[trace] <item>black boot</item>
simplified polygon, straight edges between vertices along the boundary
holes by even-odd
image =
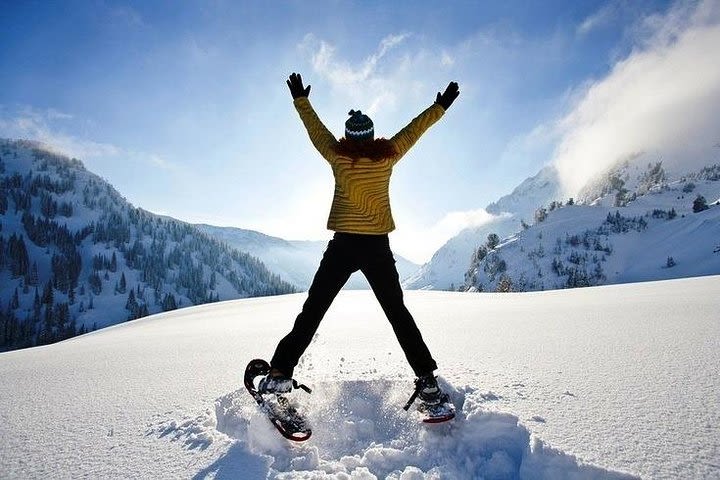
[[[271,372],[259,381],[258,392],[262,394],[268,394],[272,393],[279,394],[292,392],[293,387],[293,379],[289,378],[278,372],[278,373]]]
[[[416,387],[420,400],[427,405],[436,405],[442,402],[443,398],[443,394],[437,383],[436,378],[433,374],[429,374],[419,377],[416,381]]]

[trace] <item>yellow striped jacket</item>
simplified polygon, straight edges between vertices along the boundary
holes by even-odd
[[[442,117],[445,111],[441,105],[433,104],[390,139],[398,153],[395,157],[376,161],[365,158],[355,160],[339,155],[335,152],[338,141],[319,119],[307,97],[299,97],[293,102],[313,144],[319,152],[329,163],[333,171],[335,182],[334,196],[326,228],[339,232],[369,234],[385,234],[394,230],[395,226],[391,211],[389,196],[389,183],[393,167],[429,127]]]

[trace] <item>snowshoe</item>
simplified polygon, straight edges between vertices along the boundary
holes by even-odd
[[[415,382],[415,390],[404,408],[407,412],[416,399],[420,400],[417,410],[422,416],[423,423],[440,423],[450,420],[455,417],[455,409],[447,394],[443,393],[438,385],[435,377],[431,374],[418,378]]]
[[[299,442],[310,438],[312,431],[305,417],[301,414],[297,410],[285,396],[278,390],[266,394],[260,393],[259,388],[255,384],[255,379],[260,376],[267,376],[270,371],[270,366],[265,360],[255,359],[248,363],[245,371],[244,382],[246,388],[258,405],[278,431],[287,439]],[[281,379],[290,383],[291,389],[302,389],[311,394],[311,391],[307,386],[298,384],[295,380],[287,379]],[[275,386],[286,390],[287,383]],[[266,383],[265,391],[269,390]]]

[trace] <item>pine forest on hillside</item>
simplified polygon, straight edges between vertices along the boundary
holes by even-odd
[[[133,207],[108,183],[86,170],[80,161],[49,152],[34,142],[4,140],[0,145],[0,297],[0,348],[8,349],[47,344],[115,323],[181,307],[235,298],[271,295],[295,292],[294,287],[273,274],[256,258],[233,249],[201,232],[196,227]]]
[[[690,274],[709,274],[718,271],[694,271],[703,266],[686,265],[701,258],[717,261],[720,256],[720,240],[717,236],[717,209],[709,217],[705,211],[718,206],[709,202],[699,190],[711,193],[714,200],[720,196],[720,164],[711,165],[673,181],[669,180],[661,162],[648,164],[647,169],[633,179],[628,172],[629,163],[625,162],[582,190],[577,203],[572,198],[566,203],[555,201],[535,211],[533,225],[521,221],[523,230],[502,240],[494,233],[473,252],[463,285],[458,288],[463,291],[516,292],[593,286],[628,281],[628,270],[634,270],[636,275],[652,278],[673,278]],[[672,253],[679,244],[694,251],[697,258],[688,259],[683,266],[685,275],[672,274],[680,259]],[[649,265],[646,259],[630,253],[644,248],[649,256]]]

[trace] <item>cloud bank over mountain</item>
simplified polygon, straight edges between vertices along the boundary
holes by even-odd
[[[568,195],[576,193],[591,178],[617,162],[639,153],[655,154],[669,170],[692,168],[707,160],[708,153],[720,142],[720,119],[716,114],[720,108],[720,62],[709,59],[713,45],[720,45],[720,5],[712,0],[694,4],[681,3],[665,14],[646,17],[632,32],[638,38],[631,53],[616,63],[607,76],[589,84],[576,94],[572,109],[549,129],[558,139],[552,162],[558,169],[562,183]]]

